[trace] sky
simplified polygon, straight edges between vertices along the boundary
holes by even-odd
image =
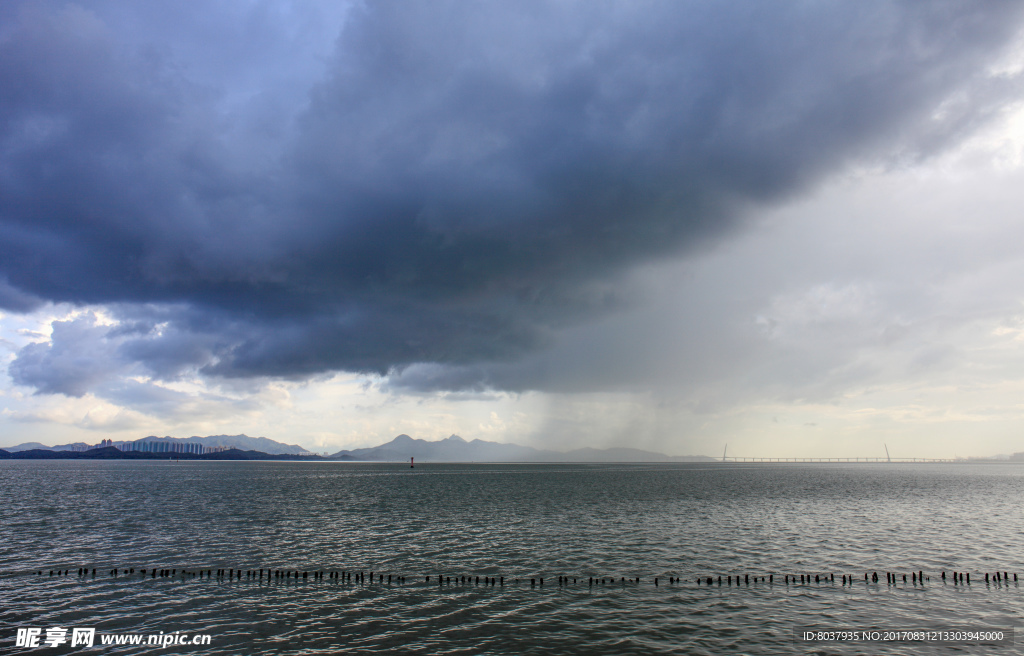
[[[249,434],[326,451],[377,445],[401,433],[427,439],[460,436],[553,449],[628,446],[667,453],[781,457],[893,456],[946,458],[1024,452],[1024,4],[1009,2],[377,2],[209,1],[200,10],[174,3],[8,1],[0,6],[0,444],[58,444],[163,435]]]

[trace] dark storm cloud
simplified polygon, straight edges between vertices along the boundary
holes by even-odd
[[[36,308],[44,303],[41,299],[25,293],[13,287],[5,280],[0,277],[0,308],[4,308],[20,312],[26,312]]]
[[[157,377],[174,377],[188,367],[216,375],[303,377],[330,370],[385,372],[417,363],[459,367],[453,385],[471,387],[487,380],[486,362],[516,362],[548,344],[552,333],[623,305],[615,277],[630,265],[706,246],[735,229],[740,207],[789,196],[848,163],[926,154],[954,141],[1001,104],[1011,84],[995,85],[985,69],[1018,32],[1022,7],[1015,3],[431,3],[376,3],[349,12],[330,59],[263,57],[243,43],[257,37],[269,53],[298,52],[310,17],[289,17],[275,37],[266,4],[254,9],[249,33],[236,27],[241,10],[228,2],[193,24],[158,3],[132,9],[37,3],[5,5],[0,38],[0,269],[0,305],[21,312],[40,300],[106,304],[129,323],[150,312],[164,313],[158,329],[105,336],[113,372],[137,362]],[[69,365],[64,383],[45,373],[63,353],[57,342],[85,338],[70,333],[24,349],[10,368],[15,380],[47,391],[80,394],[93,379]]]

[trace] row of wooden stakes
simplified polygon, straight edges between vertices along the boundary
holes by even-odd
[[[262,569],[213,569],[141,568],[138,573],[143,577],[156,578],[187,578],[230,580],[290,581],[329,580],[346,583],[365,584],[406,584],[407,578],[403,576],[370,572],[368,576],[363,572],[339,571],[310,571]],[[756,576],[736,575],[697,577],[694,582],[699,586],[732,586],[766,584],[774,585],[774,574]],[[808,574],[785,574],[783,580],[784,585],[836,584],[835,573],[825,574]],[[1011,573],[997,571],[993,573],[983,573],[985,584],[1009,584]],[[971,585],[971,573],[952,571],[948,579],[953,585]],[[454,585],[481,585],[481,576],[454,576]],[[616,577],[587,577],[588,586],[616,584]],[[910,584],[917,586],[931,580],[922,571],[910,572]],[[113,568],[107,574],[112,577],[136,575],[136,568]],[[505,577],[484,576],[482,581],[485,586],[505,585]],[[558,576],[558,586],[578,585],[578,577]],[[884,572],[887,585],[899,585],[901,574]],[[864,573],[863,582],[877,584],[880,580],[878,572]],[[96,577],[98,569],[78,568],[78,577]],[[439,585],[453,585],[452,576],[435,575],[434,580]],[[840,585],[853,585],[856,579],[853,575],[841,574]],[[641,577],[632,578],[620,577],[618,583],[639,585],[642,581]],[[49,576],[69,576],[70,569],[49,570]],[[688,581],[671,575],[668,579],[669,586],[683,584]],[[531,587],[543,586],[545,580],[541,577],[530,578]],[[947,573],[943,570],[940,575],[943,585],[947,583]],[[659,577],[653,577],[653,586],[660,586]],[[1012,573],[1012,582],[1018,583],[1018,573]],[[907,573],[902,573],[902,583],[908,583]],[[432,575],[425,575],[424,582],[431,583]],[[43,569],[34,573],[43,577]]]

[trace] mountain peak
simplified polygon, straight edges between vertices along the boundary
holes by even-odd
[[[339,451],[331,459],[388,462],[406,462],[413,457],[419,462],[664,462],[711,461],[709,457],[672,457],[659,453],[627,448],[597,449],[589,448],[568,452],[547,451],[511,443],[490,442],[478,439],[467,441],[460,436],[453,434],[441,440],[416,439],[403,434],[380,446]]]

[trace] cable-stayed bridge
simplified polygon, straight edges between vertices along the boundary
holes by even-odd
[[[943,463],[970,462],[966,459],[958,459],[950,458],[946,459],[934,458],[899,458],[877,457],[837,457],[827,458],[807,457],[799,458],[723,456],[721,462],[752,462],[803,463],[914,463]]]
[[[891,458],[886,445],[884,445],[886,457],[793,457],[789,458],[779,457],[733,456],[727,456],[728,445],[726,443],[721,462],[729,462],[742,463],[746,462],[783,463],[923,463],[945,463],[968,462],[968,459],[956,458],[921,458],[913,457]]]

